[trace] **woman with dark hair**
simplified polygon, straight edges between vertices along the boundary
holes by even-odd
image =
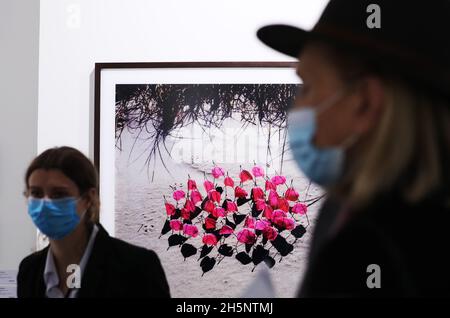
[[[331,0],[311,32],[284,25],[271,25],[259,30],[258,37],[272,48],[299,59],[297,72],[304,83],[288,116],[288,132],[293,157],[306,176],[326,190],[327,196],[316,223],[310,250],[309,262],[299,293],[303,297],[406,296],[450,296],[450,262],[446,252],[450,243],[448,232],[450,221],[450,45],[449,37],[450,1],[437,0],[427,4],[414,1],[401,1]]]
[[[85,297],[170,297],[169,287],[162,267],[157,255],[152,251],[132,245],[109,236],[99,222],[98,174],[91,161],[76,149],[68,147],[59,147],[46,150],[32,161],[25,174],[26,196],[28,200],[28,212],[37,228],[49,238],[50,243],[48,247],[25,258],[20,264],[18,276],[18,297],[80,298]]]

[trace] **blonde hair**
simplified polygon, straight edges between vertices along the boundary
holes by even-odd
[[[449,175],[445,160],[449,153],[450,143],[450,104],[443,99],[434,98],[423,92],[414,90],[400,80],[391,78],[384,78],[387,100],[384,111],[376,128],[362,145],[358,147],[352,155],[348,174],[341,185],[337,185],[337,192],[344,194],[347,201],[354,206],[363,206],[371,202],[377,195],[387,191],[397,190],[405,201],[409,203],[416,203],[422,200],[435,191],[448,187]],[[448,201],[448,191],[446,195]]]
[[[361,208],[370,204],[379,195],[389,192],[399,194],[405,202],[414,204],[433,194],[439,193],[439,200],[450,207],[449,193],[450,183],[450,98],[402,77],[393,66],[380,57],[360,53],[356,50],[337,44],[331,44],[318,40],[310,43],[320,47],[325,56],[336,68],[343,81],[356,82],[365,75],[378,76],[384,83],[386,100],[384,110],[376,127],[364,140],[354,146],[349,152],[345,174],[338,184],[328,190],[329,194],[342,199],[355,208]]]

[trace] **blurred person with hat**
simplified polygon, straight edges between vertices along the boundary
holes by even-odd
[[[426,3],[414,1],[400,1],[330,0],[316,25],[309,31],[286,25],[269,25],[258,30],[257,37],[268,46],[280,52],[299,59],[297,73],[303,82],[293,107],[289,110],[287,124],[291,151],[294,159],[306,176],[326,190],[327,198],[320,211],[313,235],[307,269],[298,292],[299,297],[385,297],[450,296],[450,277],[447,273],[450,263],[446,252],[450,242],[448,231],[450,219],[450,41],[448,36],[450,27],[450,0],[438,0]]]

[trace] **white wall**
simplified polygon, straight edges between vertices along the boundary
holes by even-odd
[[[59,145],[68,145],[76,147],[92,158],[93,152],[93,72],[95,62],[143,62],[166,61],[283,61],[290,59],[267,48],[257,40],[255,33],[260,26],[270,23],[290,23],[307,28],[312,28],[328,0],[173,0],[41,0],[39,85],[38,152]]]
[[[38,151],[52,146],[65,144],[77,147],[87,154],[92,154],[92,136],[90,136],[90,106],[93,101],[91,76],[95,62],[208,61],[242,61],[290,60],[288,58],[265,47],[256,38],[255,33],[258,27],[270,22],[285,22],[311,28],[328,0],[187,0],[41,0],[39,95]]]
[[[0,117],[0,269],[17,269],[19,263],[22,258],[34,250],[35,245],[36,231],[26,212],[26,202],[22,194],[24,187],[23,177],[27,166],[36,153],[37,147],[37,113],[38,91],[39,9],[39,0],[0,0],[0,7],[0,108],[1,112]]]

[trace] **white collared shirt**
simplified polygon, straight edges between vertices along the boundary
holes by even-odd
[[[44,280],[46,287],[46,296],[49,298],[63,298],[65,297],[63,293],[59,288],[59,278],[54,261],[53,255],[50,247],[48,250],[44,272]],[[94,226],[87,245],[79,265],[80,267],[80,273],[82,277],[85,268],[90,256],[96,236],[99,230],[95,224]],[[69,290],[68,298],[76,298],[79,290],[75,288]]]

